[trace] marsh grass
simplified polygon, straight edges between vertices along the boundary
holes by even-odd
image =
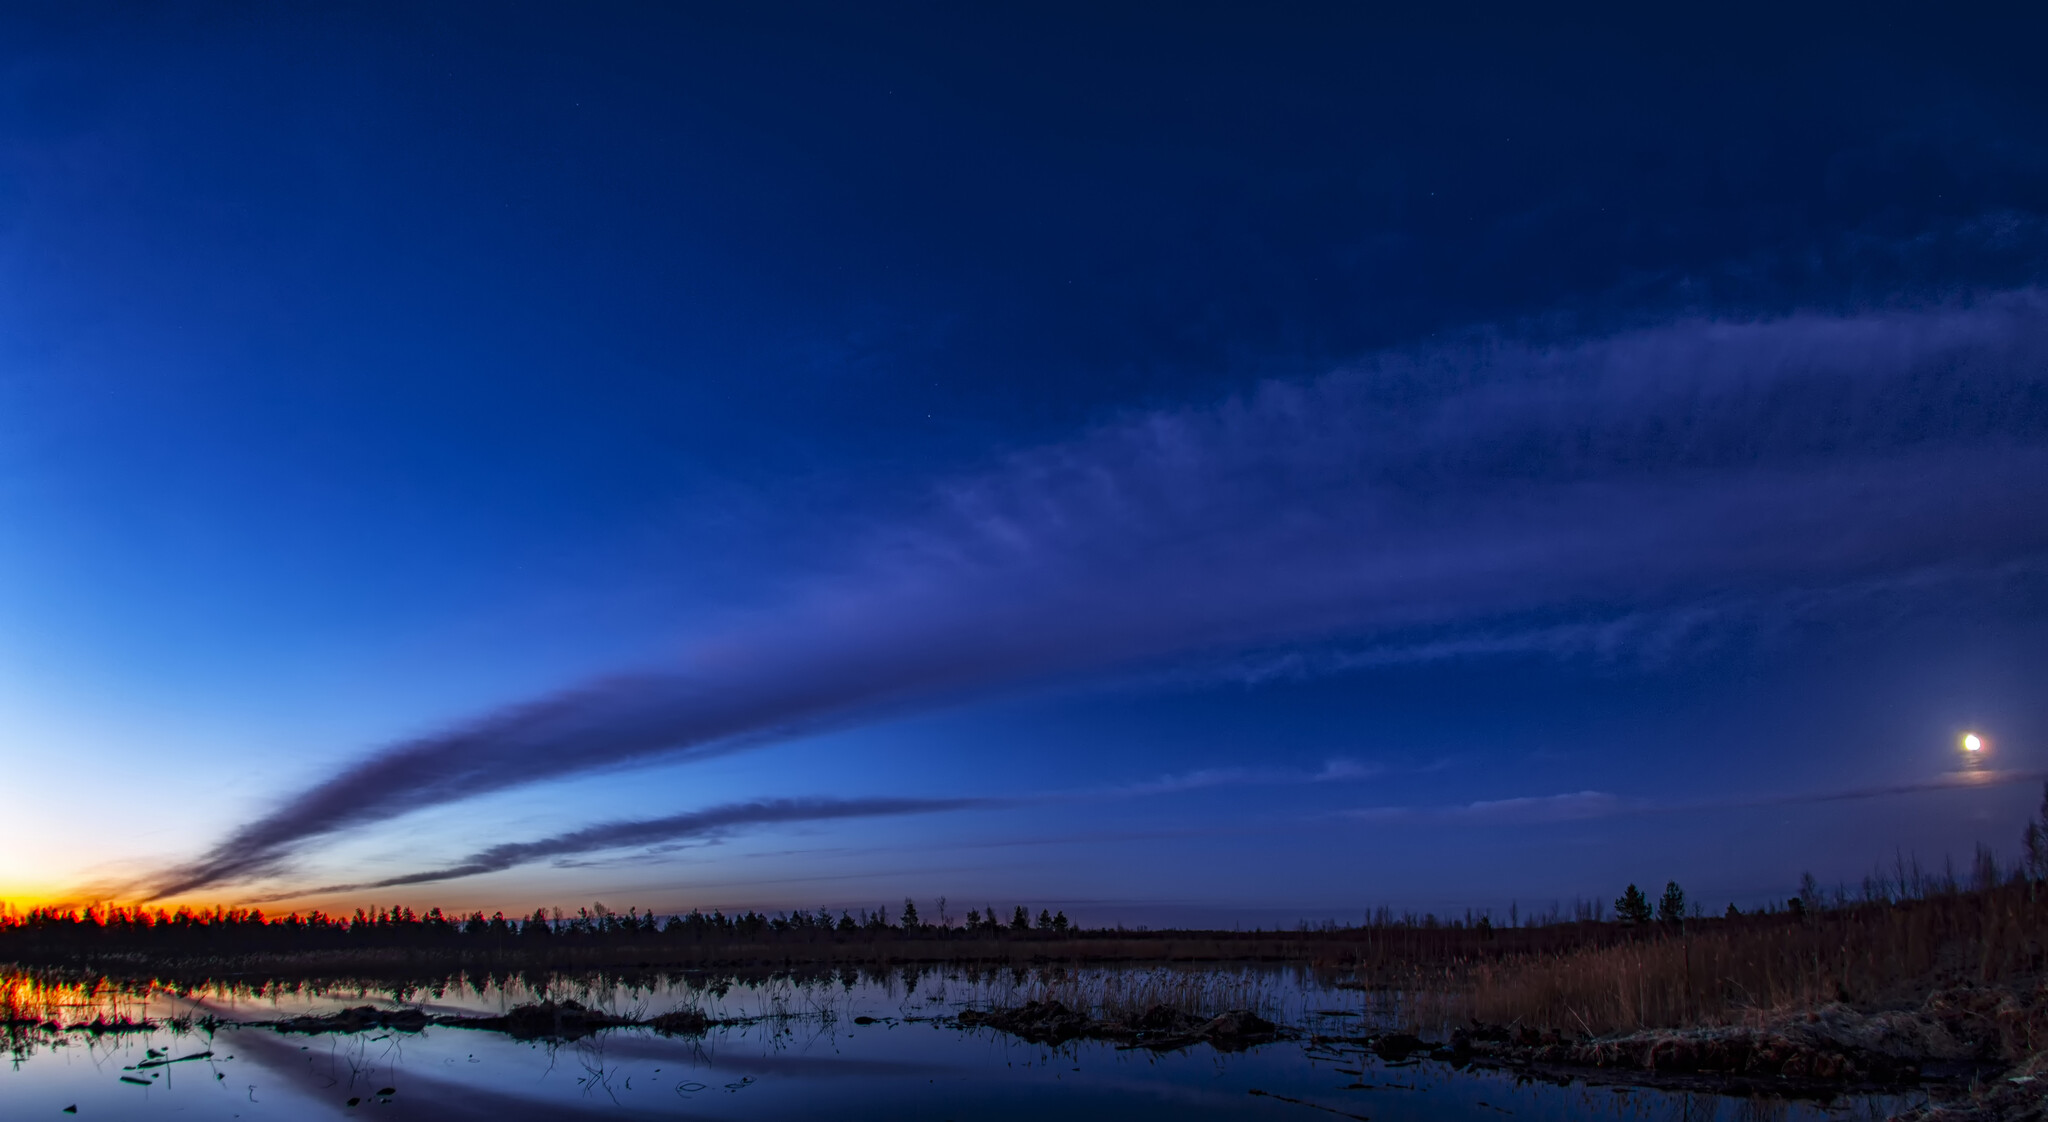
[[[1033,1002],[1054,1002],[1094,1018],[1114,1022],[1129,1022],[1161,1006],[1204,1019],[1235,1010],[1251,1011],[1270,1018],[1281,1016],[1280,982],[1271,971],[1240,969],[1193,969],[1157,967],[1134,969],[1074,970],[1054,968],[1004,975],[971,991],[967,1004],[986,1009],[1011,1009]]]
[[[2006,985],[2038,979],[2047,965],[2048,892],[2022,881],[1970,891],[1947,892],[1901,901],[1870,901],[1806,913],[1741,917],[1622,932],[1581,945],[1493,952],[1448,946],[1434,961],[1416,956],[1403,963],[1368,962],[1351,984],[1405,993],[1409,1021],[1421,1027],[1441,1027],[1476,1020],[1594,1035],[1679,1026],[1763,1023],[1789,1011],[1840,1002],[1871,1007],[1912,1004],[1937,988],[1958,985]]]
[[[770,1020],[837,1016],[856,980],[882,987],[906,1016],[1049,1000],[1109,1020],[1164,1006],[1200,1016],[1241,1008],[1280,1020],[1276,971],[1350,989],[1366,1022],[1438,1030],[1476,1020],[1596,1035],[1650,1028],[1741,1023],[1827,1003],[1906,1004],[1942,985],[2008,985],[2043,973],[2048,890],[2034,866],[2004,874],[1981,852],[1966,887],[1904,867],[1866,882],[1860,899],[1808,889],[1781,911],[1630,926],[1581,916],[1496,926],[1487,919],[1377,915],[1359,926],[1252,932],[831,926],[747,916],[670,919],[598,910],[590,920],[464,921],[394,910],[340,920],[228,912],[153,915],[117,909],[50,910],[0,917],[0,959],[24,965],[0,973],[0,1021],[116,1024],[146,1019],[151,998],[205,990],[230,1004],[331,999],[348,988],[395,1003],[547,1000],[564,987],[591,1009],[644,1014],[649,987],[713,1018],[725,1013]],[[743,976],[755,1008],[726,1009],[726,994]],[[761,977],[785,979],[762,990]]]

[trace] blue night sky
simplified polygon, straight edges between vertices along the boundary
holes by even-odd
[[[1675,878],[1711,907],[1789,895],[1803,870],[1853,883],[1875,864],[2014,851],[2048,753],[2048,73],[2020,13],[1862,8],[1854,22],[1719,10],[1626,24],[1468,10],[1422,21],[1354,5],[904,7],[63,5],[14,6],[0,20],[0,898],[463,906],[855,907],[928,900],[1063,907],[1083,923],[1273,923],[1395,909],[1541,908]]]

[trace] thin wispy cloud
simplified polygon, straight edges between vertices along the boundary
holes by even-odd
[[[1101,788],[1079,793],[1078,797],[1139,797],[1174,794],[1223,787],[1264,786],[1288,786],[1362,781],[1384,773],[1385,767],[1340,758],[1327,761],[1322,768],[1316,770],[1236,767],[1215,767],[1162,775],[1149,780]]]
[[[1604,818],[1647,808],[1648,804],[1599,791],[1587,790],[1544,796],[1518,797],[1439,806],[1381,806],[1357,808],[1343,812],[1343,817],[1366,822],[1465,822],[1495,824],[1528,824]]]
[[[1449,805],[1360,807],[1339,812],[1341,817],[1370,823],[1459,823],[1511,825],[1550,823],[1644,815],[1728,810],[1866,800],[1948,790],[1982,789],[2048,779],[2044,771],[1957,771],[1919,780],[1834,790],[1740,796],[1705,800],[1673,801],[1631,797],[1593,790],[1538,796],[1514,797]]]
[[[265,903],[316,895],[421,884],[472,877],[542,862],[558,868],[661,859],[683,850],[718,845],[736,832],[755,826],[802,824],[853,818],[873,818],[1113,798],[1149,798],[1222,787],[1272,786],[1359,781],[1381,773],[1383,769],[1344,759],[1333,759],[1317,770],[1217,768],[1165,776],[1147,782],[1077,792],[1015,797],[804,799],[784,798],[737,803],[653,819],[607,822],[530,841],[495,845],[437,868],[355,883],[327,885],[260,896],[251,902]],[[592,852],[609,854],[601,859],[577,859]]]
[[[1370,652],[1376,636],[1485,632],[1492,622],[1563,609],[1621,619],[1726,602],[1788,585],[1826,590],[1943,567],[1986,569],[2048,554],[2048,298],[2030,289],[1956,306],[1744,322],[1691,321],[1567,345],[1541,346],[1481,335],[1450,346],[1392,352],[1316,381],[1275,382],[1209,405],[1138,414],[934,486],[924,511],[879,526],[830,555],[841,559],[741,625],[698,642],[662,673],[590,683],[387,748],[291,797],[151,885],[162,896],[277,874],[312,840],[492,791],[651,760],[701,757],[1027,680],[1139,667],[1193,655],[1347,640]]]
[[[1847,611],[1888,604],[1895,613],[1908,613],[1956,594],[1979,594],[2048,577],[2048,556],[2032,556],[2005,563],[1945,564],[1844,583],[1743,594],[1712,595],[1662,608],[1628,611],[1601,618],[1565,622],[1507,619],[1461,629],[1429,629],[1420,634],[1395,634],[1371,643],[1296,644],[1273,650],[1256,650],[1165,669],[1142,679],[1157,683],[1231,681],[1249,684],[1306,679],[1368,669],[1512,656],[1588,659],[1601,664],[1657,667],[1738,634],[1755,635],[1782,632]]]
[[[1001,805],[1005,800],[977,798],[927,799],[894,798],[816,799],[773,799],[729,804],[663,818],[607,822],[526,842],[503,843],[483,849],[446,866],[355,883],[329,885],[260,897],[258,903],[316,895],[414,885],[472,877],[572,855],[652,846],[667,849],[688,841],[706,842],[752,826],[924,814]]]

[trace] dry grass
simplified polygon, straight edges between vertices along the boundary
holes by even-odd
[[[1153,968],[1074,971],[1058,969],[1032,971],[1022,978],[984,988],[970,1003],[985,1008],[1015,1008],[1034,1001],[1056,1003],[1094,1018],[1116,1022],[1129,1022],[1160,1006],[1206,1019],[1236,1009],[1274,1016],[1277,1008],[1271,973],[1251,970]]]
[[[1693,923],[1685,934],[1658,929],[1610,942],[1505,955],[1460,956],[1428,966],[1412,963],[1386,978],[1415,996],[1411,1016],[1418,1023],[1455,1024],[1467,1018],[1593,1035],[1692,1025],[1760,1023],[1777,1013],[1838,1002],[1871,1006],[1915,1003],[1937,988],[1960,984],[2007,985],[2036,978],[2044,969],[2044,934],[2048,934],[2048,893],[2021,882],[1895,903],[1859,904],[1797,917],[1784,914]]]
[[[2048,886],[2036,879],[2003,879],[1987,851],[1979,856],[1971,890],[1914,872],[1866,883],[1863,901],[1803,892],[1801,910],[1636,928],[1590,919],[1498,928],[1483,920],[1381,915],[1364,926],[1278,931],[986,931],[763,927],[758,923],[656,931],[651,919],[566,932],[472,917],[474,930],[419,919],[359,916],[347,923],[267,920],[250,912],[152,918],[109,911],[32,915],[0,923],[0,960],[79,977],[149,978],[171,987],[221,977],[386,979],[374,988],[434,986],[447,977],[532,978],[566,973],[627,974],[655,971],[883,971],[941,964],[1010,979],[1007,992],[980,995],[998,1006],[1045,999],[1110,1019],[1162,1005],[1198,1014],[1270,1007],[1251,963],[1287,963],[1309,968],[1321,979],[1368,992],[1368,1010],[1435,1031],[1473,1019],[1590,1035],[1672,1027],[1758,1022],[1788,1010],[1839,1002],[1868,1006],[1911,1004],[1937,989],[1962,984],[2011,986],[2042,975],[2048,918]],[[51,998],[16,988],[0,988],[0,1012],[37,1009]]]

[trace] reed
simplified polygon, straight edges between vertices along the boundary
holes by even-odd
[[[1238,1010],[1273,1016],[1278,1011],[1270,977],[1248,970],[1154,968],[1080,971],[1057,969],[1030,971],[1010,984],[990,987],[975,995],[971,1004],[994,1009],[1016,1008],[1032,1002],[1054,1002],[1092,1018],[1119,1023],[1132,1022],[1154,1010],[1163,1008],[1203,1019]]]
[[[2029,881],[1894,901],[1872,901],[1806,912],[1690,922],[1682,928],[1652,928],[1580,946],[1501,955],[1449,956],[1426,966],[1413,962],[1383,978],[1416,995],[1411,1017],[1447,1026],[1467,1019],[1594,1035],[1656,1028],[1765,1022],[1793,1010],[1840,1002],[1865,1006],[1910,1005],[1937,989],[1961,985],[2001,986],[2037,979],[2048,965],[2048,893]]]
[[[1904,1005],[1956,985],[2015,986],[2048,969],[2048,807],[2019,867],[2002,871],[1989,849],[1979,849],[1963,885],[1952,871],[1930,876],[1903,860],[1865,879],[1860,896],[1824,892],[1808,877],[1797,898],[1759,914],[1682,918],[1683,893],[1669,885],[1662,922],[1648,922],[1646,907],[1626,907],[1634,922],[1608,921],[1596,905],[1497,925],[1485,914],[1446,919],[1381,910],[1356,926],[1302,924],[1295,932],[1084,929],[1042,909],[1035,927],[1021,905],[1002,923],[995,908],[970,912],[967,926],[921,923],[910,900],[892,925],[886,912],[709,913],[666,916],[594,906],[573,916],[542,910],[524,919],[396,908],[273,916],[246,909],[168,911],[113,907],[0,911],[0,963],[65,971],[66,977],[147,977],[159,981],[239,975],[406,978],[522,976],[625,970],[880,969],[926,963],[980,968],[1009,988],[982,996],[992,1007],[1047,1000],[1105,1019],[1123,1019],[1159,1005],[1196,1015],[1268,1008],[1254,974],[1217,964],[1298,963],[1418,1027],[1439,1030],[1475,1020],[1588,1035],[1753,1022],[1824,1004]],[[0,988],[5,1020],[45,1018],[49,999],[33,981]],[[1116,971],[1063,968],[1124,964]]]

